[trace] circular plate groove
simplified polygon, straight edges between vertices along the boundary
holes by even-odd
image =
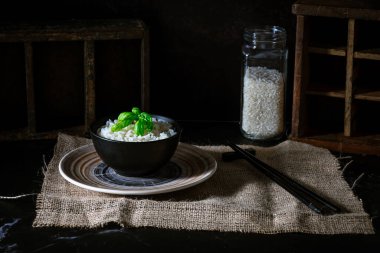
[[[164,193],[176,191],[194,186],[210,178],[215,172],[217,168],[217,163],[213,156],[202,150],[194,146],[183,143],[179,143],[178,147],[170,162],[153,174],[141,177],[126,177],[118,174],[110,167],[104,164],[96,152],[92,144],[80,147],[66,154],[61,160],[59,164],[59,172],[66,180],[75,185],[89,190],[111,194],[126,195],[147,195]]]

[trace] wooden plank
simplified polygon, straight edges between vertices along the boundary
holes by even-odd
[[[351,19],[375,20],[380,21],[380,8],[374,8],[373,4],[369,3],[365,1],[348,1],[326,0],[300,0],[292,5],[292,13],[298,15],[312,16],[331,17]],[[379,7],[379,4],[376,6]]]
[[[56,41],[71,41],[94,40],[118,40],[141,39],[143,36],[143,32],[139,31],[133,33],[126,31],[122,31],[116,32],[106,31],[108,32],[100,33],[84,32],[80,34],[73,32],[52,33],[52,34],[45,33],[43,34],[0,34],[0,41],[5,42],[22,42],[27,41],[31,42]]]
[[[45,132],[38,132],[30,133],[28,128],[10,130],[8,131],[0,131],[0,141],[5,141],[26,140],[31,140],[52,139],[56,139],[58,135],[58,133],[62,132],[75,135],[83,134],[85,130],[83,126],[76,126],[72,127],[60,129],[57,129]]]
[[[344,136],[351,136],[353,129],[353,109],[352,105],[353,83],[352,76],[353,78],[353,54],[354,50],[355,28],[355,19],[349,19],[348,24],[348,30],[347,47],[346,70],[346,77],[345,104],[344,127]]]
[[[298,15],[297,18],[296,32],[295,55],[294,75],[293,92],[292,117],[292,126],[291,135],[296,136],[296,137],[302,135],[303,131],[303,115],[304,111],[303,106],[304,106],[303,97],[303,91],[305,84],[306,79],[305,62],[305,46],[307,42],[305,34],[305,17],[301,15]]]
[[[94,41],[84,41],[84,74],[85,96],[85,129],[88,130],[90,126],[94,121],[96,116],[95,113],[95,60],[94,45]]]
[[[354,58],[359,59],[376,60],[380,60],[380,48],[375,48],[377,49],[370,49],[358,51],[354,52]]]
[[[142,110],[145,111],[150,111],[150,79],[149,81],[150,73],[150,65],[149,58],[150,60],[149,41],[149,31],[146,27],[145,31],[144,36],[141,42],[141,96]]]
[[[61,23],[49,24],[16,24],[0,25],[0,41],[5,42],[45,41],[71,41],[94,40],[110,40],[133,39],[140,39],[144,37],[144,26],[142,21],[138,20],[103,20],[83,21],[78,20],[74,21],[66,21]]]
[[[369,90],[365,91],[361,90],[358,90],[354,96],[354,99],[363,100],[369,101],[380,102],[380,90]]]
[[[326,55],[339,56],[345,57],[346,55],[346,49],[344,48],[331,48],[313,47],[308,47],[308,52],[311,53],[322,54]]]
[[[344,153],[362,154],[375,155],[380,155],[380,135],[370,135],[359,137],[346,137],[342,134],[329,134],[327,135],[312,136],[304,137],[290,137],[291,140],[302,142],[321,147],[334,151]]]
[[[30,42],[26,42],[25,44],[24,42],[25,60],[25,64],[26,82],[26,86],[27,112],[28,132],[32,134],[33,133],[35,133],[36,129],[36,125],[35,104],[35,94],[34,85],[33,64],[33,50],[32,45]]]
[[[313,86],[313,88],[312,89],[308,89],[305,93],[311,95],[315,95],[331,97],[340,98],[344,99],[345,97],[345,90],[343,89],[332,89],[328,87],[317,85],[319,86]]]
[[[303,58],[303,50],[304,42],[303,44],[304,24],[304,16],[297,16],[296,35],[295,55],[294,78],[293,91],[292,122],[292,128],[291,132],[292,136],[298,137],[300,130],[300,116],[301,98],[302,80]]]

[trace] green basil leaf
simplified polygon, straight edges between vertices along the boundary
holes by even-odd
[[[135,124],[134,130],[136,135],[140,136],[144,135],[144,128],[145,128],[144,124],[144,120],[139,119]]]
[[[119,121],[111,127],[111,131],[114,132],[119,131],[128,125],[125,125],[123,121]]]
[[[138,120],[138,116],[136,114],[132,113],[128,114],[127,117],[122,121],[124,121],[126,125],[131,125],[129,124],[133,123],[133,121]]]
[[[131,112],[122,112],[118,117],[118,119],[116,123],[111,127],[111,131],[114,132],[119,131],[131,124],[133,121],[138,119],[137,115]]]
[[[153,122],[147,122],[146,124],[146,128],[148,132],[151,132],[153,129]]]
[[[149,132],[151,132],[153,129],[153,123],[152,116],[149,114],[145,112],[142,112],[139,116],[140,121],[141,119],[144,120],[144,128]]]
[[[151,132],[153,129],[153,120],[151,115],[145,112],[144,112],[139,115],[139,118],[144,120],[146,130],[149,132]]]
[[[129,112],[123,112],[121,113],[120,113],[118,117],[118,121],[123,121],[127,118],[129,118],[135,115],[133,114],[135,113]]]
[[[131,111],[135,114],[138,115],[142,112],[141,111],[138,107],[133,107]]]
[[[142,119],[148,122],[151,122],[152,120],[152,119],[151,115],[145,112],[143,112],[138,116],[140,120],[141,119]]]

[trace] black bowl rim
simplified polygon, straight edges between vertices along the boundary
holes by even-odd
[[[105,141],[117,143],[152,143],[164,141],[169,140],[173,138],[177,138],[181,133],[182,132],[182,128],[178,122],[172,118],[156,114],[151,114],[152,118],[156,118],[161,119],[170,123],[174,123],[175,128],[176,132],[175,134],[167,138],[163,139],[149,141],[137,142],[132,142],[115,140],[109,139],[105,137],[99,135],[97,130],[101,127],[100,126],[96,129],[94,129],[95,126],[100,124],[101,123],[106,122],[112,118],[108,117],[104,117],[99,120],[96,121],[90,125],[90,133],[96,136],[96,137]]]

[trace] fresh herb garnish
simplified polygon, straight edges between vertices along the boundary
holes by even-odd
[[[145,112],[143,112],[137,107],[133,107],[131,111],[129,112],[123,112],[119,114],[117,121],[111,128],[111,132],[115,132],[119,131],[133,123],[135,124],[134,129],[135,134],[139,136],[141,136],[153,130],[153,123],[151,115]]]

